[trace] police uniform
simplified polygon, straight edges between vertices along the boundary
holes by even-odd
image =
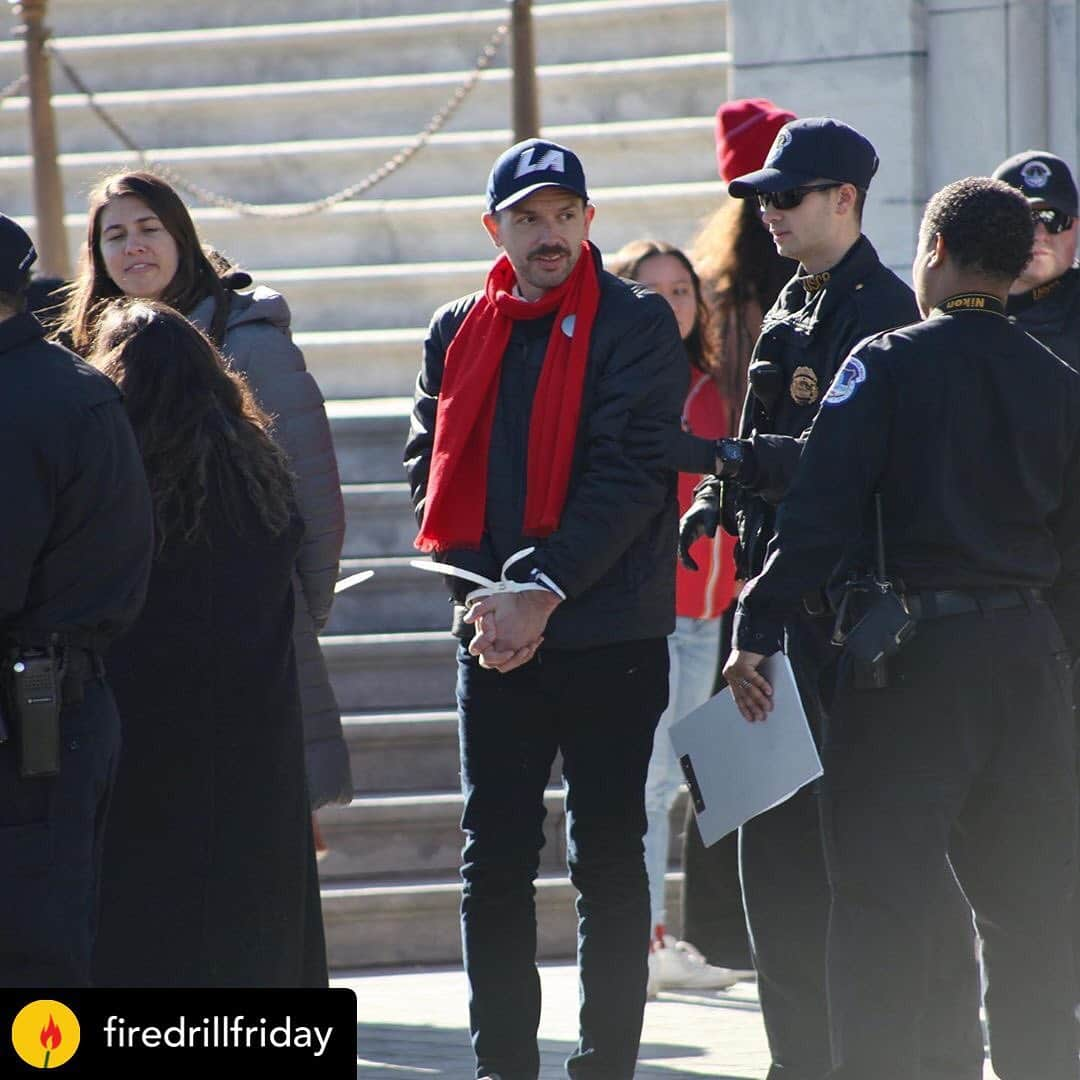
[[[152,529],[149,495],[139,453],[116,386],[66,350],[44,341],[44,329],[33,316],[22,313],[0,323],[0,500],[5,508],[0,517],[0,627],[7,682],[2,708],[7,738],[0,745],[0,863],[4,868],[4,901],[0,927],[0,986],[79,987],[88,985],[102,829],[120,736],[119,719],[99,660],[103,648],[133,621],[142,603],[150,565]],[[23,777],[19,751],[32,740],[12,705],[11,667],[19,657],[38,657],[51,651],[62,670],[59,769],[55,776]],[[0,214],[0,289],[12,248],[22,230]]]
[[[919,316],[911,289],[881,262],[871,242],[862,235],[836,266],[815,275],[800,267],[764,319],[749,370],[750,388],[743,411],[739,444],[741,460],[733,480],[723,483],[722,518],[739,538],[740,577],[760,574],[774,531],[777,511],[786,497],[823,395],[851,349],[866,336],[914,321]],[[770,1077],[815,1080],[830,1068],[829,1022],[824,980],[830,894],[822,850],[817,789],[808,786],[784,803],[744,824],[740,837],[740,868],[764,1018],[773,1060]],[[978,988],[969,909],[951,879],[942,892],[940,959],[928,1044],[932,1048],[923,1077],[980,1078],[983,1043],[978,1025]],[[752,194],[770,169],[833,177],[867,188],[878,163],[872,145],[846,125],[812,118],[787,125],[794,137],[766,159],[765,169],[732,184],[732,195]],[[826,708],[822,687],[834,652],[827,643],[832,621],[804,610],[788,614],[786,622],[790,657],[812,729],[820,740]],[[813,585],[824,586],[827,572]]]
[[[1058,278],[1043,283],[1025,292],[1008,296],[1007,314],[1015,318],[1016,322],[1074,368],[1080,371],[1080,268],[1074,265]],[[1031,203],[1052,208],[1075,219],[1078,213],[1078,192],[1071,172],[1063,159],[1044,151],[1025,151],[1006,160],[994,171],[993,176],[1020,190]]]
[[[746,586],[736,618],[736,647],[769,655],[780,647],[784,622],[805,592],[827,577],[847,550],[846,568],[873,567],[876,532],[873,495],[880,492],[887,567],[917,620],[917,633],[890,662],[887,687],[856,690],[846,657],[829,713],[823,751],[822,810],[826,859],[834,894],[827,967],[837,1079],[910,1080],[919,1070],[936,904],[946,852],[973,907],[984,945],[994,1066],[1000,1076],[1076,1080],[1077,1066],[1069,939],[1077,828],[1077,802],[1069,661],[1080,649],[1080,376],[1007,320],[996,298],[970,294],[949,299],[924,322],[860,343],[826,393],[797,477],[778,513],[776,540],[764,573]]]

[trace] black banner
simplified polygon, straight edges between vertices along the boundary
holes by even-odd
[[[121,1078],[154,1076],[161,1066],[186,1070],[209,1068],[208,1076],[224,1075],[224,1070],[266,1069],[292,1076],[356,1080],[356,997],[350,988],[319,990],[117,990],[111,989],[49,990],[0,990],[0,1075],[7,1077],[60,1069],[64,1075]]]

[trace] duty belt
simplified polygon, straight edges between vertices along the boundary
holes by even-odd
[[[918,621],[965,614],[980,613],[1024,607],[1030,610],[1035,606],[1047,604],[1042,589],[1013,587],[1007,588],[960,590],[924,590],[905,593],[902,598],[911,616]]]

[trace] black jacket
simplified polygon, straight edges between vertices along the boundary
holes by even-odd
[[[1021,328],[1033,336],[1076,370],[1080,370],[1080,268],[1073,267],[1058,279],[1035,289],[1009,298],[1007,310]]]
[[[749,441],[745,463],[737,482],[724,485],[724,526],[740,539],[738,558],[740,576],[748,577],[760,572],[774,528],[776,508],[791,484],[809,429],[835,373],[856,344],[871,334],[910,323],[919,317],[911,289],[881,263],[870,241],[863,235],[831,271],[817,276],[798,273],[790,280],[765,318],[750,362],[750,386],[743,412],[740,437]]]
[[[671,308],[663,298],[601,270],[599,252],[594,248],[601,297],[591,339],[574,459],[567,499],[558,530],[542,540],[522,535],[529,426],[533,398],[555,316],[516,322],[503,359],[489,453],[485,528],[479,551],[455,550],[441,560],[498,579],[503,562],[516,551],[535,544],[538,552],[526,563],[516,565],[515,579],[537,567],[549,575],[569,597],[554,611],[545,634],[545,647],[583,648],[623,641],[667,636],[674,628],[674,552],[677,509],[675,472],[670,463],[687,385],[687,362]],[[416,390],[405,464],[418,521],[422,518],[445,353],[450,341],[481,293],[475,293],[438,309],[431,322]],[[473,587],[456,579],[446,579],[458,601]]]
[[[905,591],[1010,587],[1046,587],[1072,653],[1080,653],[1080,375],[998,313],[962,309],[864,341],[848,361],[825,401],[807,443],[799,473],[778,514],[777,533],[764,573],[748,585],[741,600],[736,636],[740,647],[769,654],[779,645],[780,625],[807,590],[821,583],[848,549],[851,567],[873,566],[873,493],[881,491],[888,574],[904,583]]]
[[[150,501],[142,462],[116,385],[62,347],[44,342],[43,326],[32,315],[17,315],[0,324],[0,631],[33,636],[61,631],[101,649],[135,619],[143,602],[149,572],[153,535]]]

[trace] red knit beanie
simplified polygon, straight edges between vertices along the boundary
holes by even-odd
[[[729,100],[724,102],[717,111],[715,131],[717,163],[720,176],[726,182],[761,168],[777,133],[783,125],[796,118],[794,114],[763,98]]]

